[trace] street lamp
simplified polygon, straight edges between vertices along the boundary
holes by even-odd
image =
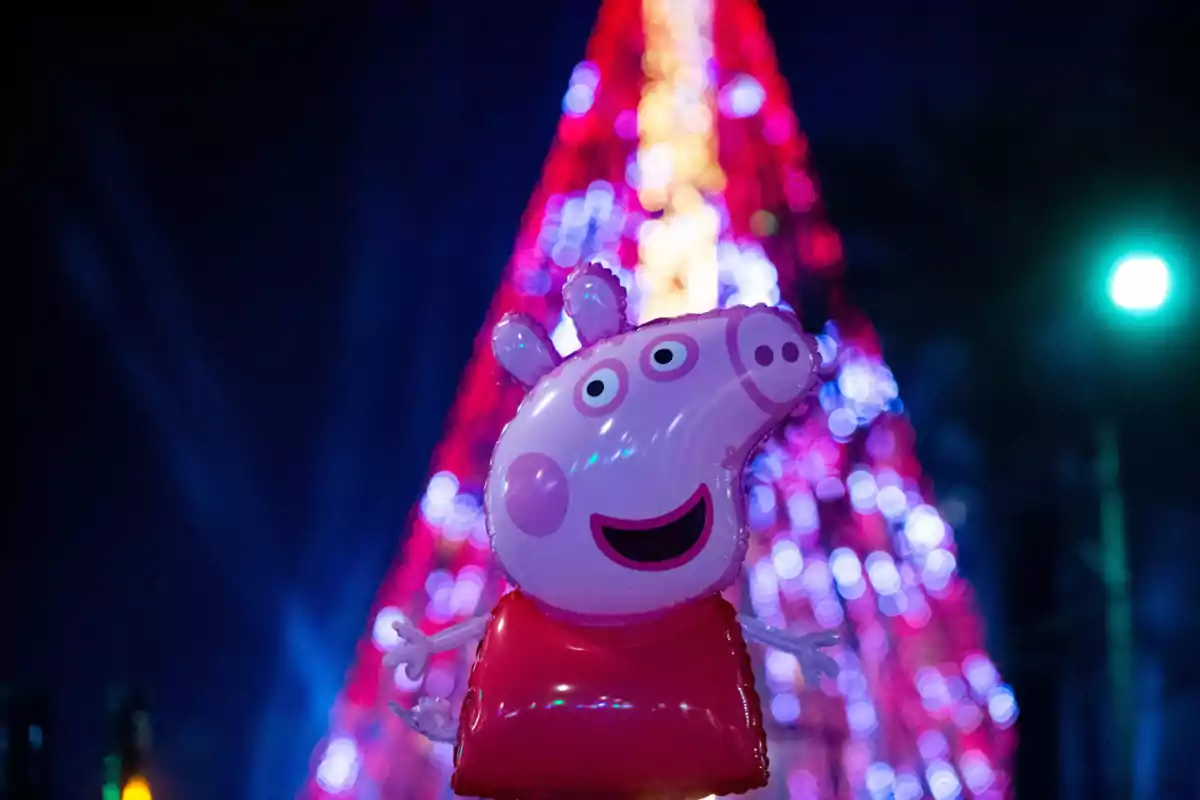
[[[1134,723],[1135,719],[1133,617],[1125,524],[1124,500],[1120,476],[1120,452],[1118,428],[1114,415],[1101,412],[1097,425],[1096,479],[1100,502],[1100,529],[1101,567],[1106,599],[1106,627],[1115,747],[1116,797],[1132,797],[1132,770],[1134,755]],[[1170,269],[1162,258],[1152,254],[1140,253],[1125,256],[1114,265],[1108,281],[1108,297],[1119,311],[1140,316],[1155,314],[1166,302],[1170,292]]]
[[[1123,258],[1114,266],[1109,280],[1108,293],[1113,304],[1123,311],[1135,313],[1152,313],[1161,308],[1166,301],[1170,290],[1170,269],[1161,257],[1151,254],[1133,254]]]

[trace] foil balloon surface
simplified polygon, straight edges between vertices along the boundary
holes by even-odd
[[[543,796],[597,797],[696,796],[737,793],[766,784],[767,771],[766,743],[748,655],[732,607],[717,594],[678,608],[659,619],[616,626],[569,624],[543,613],[531,599],[518,591],[503,597],[481,647],[463,709],[453,788],[457,795],[532,798]]]

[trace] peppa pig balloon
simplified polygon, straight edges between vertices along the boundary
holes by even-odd
[[[740,307],[627,327],[624,291],[611,272],[588,265],[574,272],[563,289],[564,308],[575,323],[583,349],[563,360],[540,325],[518,314],[503,318],[493,332],[493,350],[500,365],[530,390],[495,447],[485,492],[488,525],[496,558],[517,589],[503,596],[493,612],[427,637],[405,622],[397,627],[402,642],[388,657],[417,678],[430,655],[482,637],[457,726],[445,701],[426,699],[413,710],[396,709],[409,726],[437,741],[456,741],[454,793],[501,799],[579,797],[698,797],[741,793],[767,784],[766,738],[745,641],[756,641],[798,656],[808,682],[836,673],[836,664],[818,649],[834,641],[827,633],[805,636],[770,628],[755,618],[740,617],[720,593],[738,576],[747,543],[742,472],[753,449],[801,403],[815,379],[814,351],[793,314],[765,307]]]

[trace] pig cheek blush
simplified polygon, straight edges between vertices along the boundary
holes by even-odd
[[[515,459],[505,472],[503,494],[505,508],[514,525],[524,533],[536,537],[549,536],[558,530],[567,514],[569,495],[567,477],[556,461],[547,455],[540,453],[525,453]]]

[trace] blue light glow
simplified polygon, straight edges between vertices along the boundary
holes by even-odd
[[[760,83],[752,77],[747,75],[739,75],[728,84],[721,93],[719,103],[721,111],[726,115],[732,118],[745,118],[757,114],[765,100],[766,94]]]

